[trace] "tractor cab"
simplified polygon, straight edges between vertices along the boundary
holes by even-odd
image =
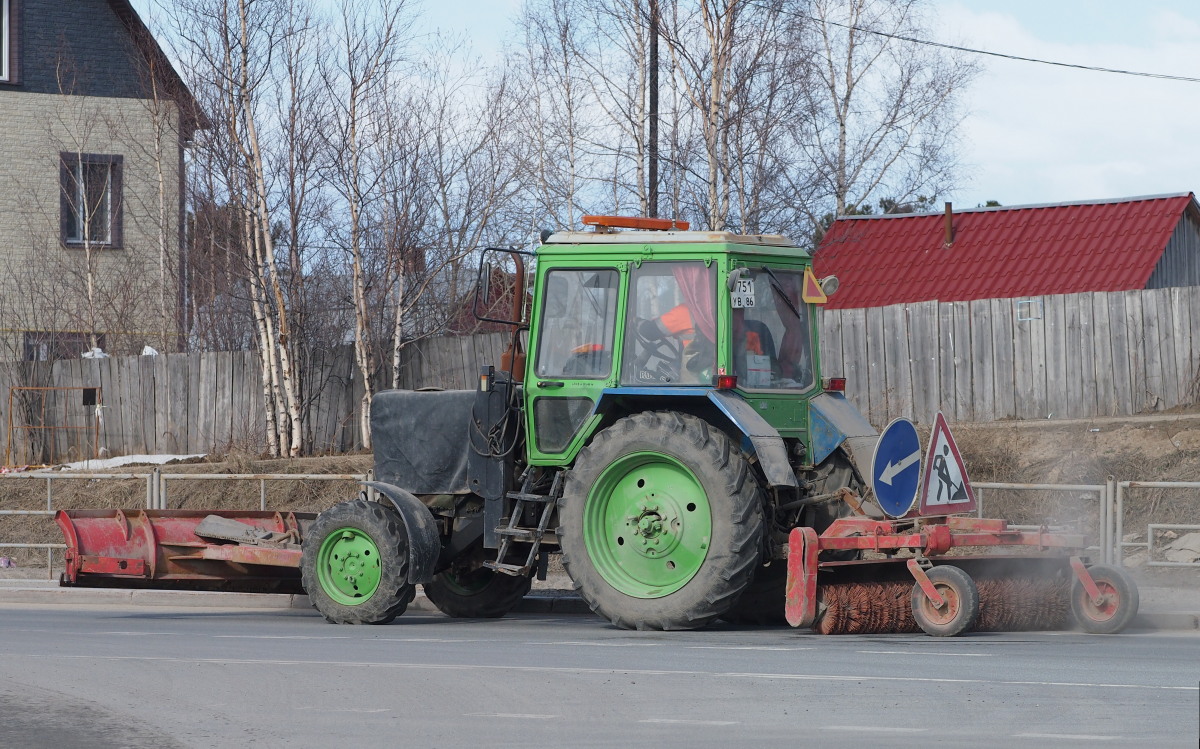
[[[523,376],[528,460],[533,465],[568,465],[596,430],[631,412],[656,408],[711,410],[722,420],[721,405],[709,403],[713,392],[734,394],[783,437],[805,440],[809,413],[795,404],[820,393],[813,302],[824,301],[825,295],[812,273],[810,255],[781,236],[688,231],[686,224],[664,220],[585,216],[595,231],[552,233],[538,250],[531,322],[529,361]]]

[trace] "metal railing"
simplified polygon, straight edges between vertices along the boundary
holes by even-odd
[[[1165,530],[1200,530],[1200,524],[1148,524],[1146,542],[1124,541],[1124,499],[1126,491],[1133,489],[1200,489],[1200,482],[1179,482],[1117,481],[1110,475],[1104,484],[1070,484],[979,482],[972,485],[976,492],[978,517],[985,517],[984,500],[986,492],[997,490],[1075,493],[1094,493],[1098,496],[1100,535],[1098,547],[1103,563],[1124,565],[1124,549],[1134,547],[1145,548],[1149,557],[1153,549],[1155,532]],[[157,468],[150,472],[125,473],[37,472],[0,474],[0,480],[46,481],[46,510],[0,510],[0,516],[54,516],[54,482],[80,480],[141,480],[146,482],[145,505],[147,509],[169,509],[168,484],[178,481],[258,481],[259,510],[266,510],[267,481],[369,481],[373,479],[372,472],[364,474],[223,474],[165,473]],[[0,543],[0,549],[17,548],[46,549],[48,575],[53,579],[53,551],[66,549],[66,544]],[[1147,558],[1147,565],[1162,567],[1200,567],[1200,562],[1162,562]]]
[[[1116,557],[1114,553],[1114,535],[1112,525],[1114,497],[1117,489],[1117,482],[1113,476],[1108,476],[1104,484],[1063,484],[983,482],[973,483],[972,487],[976,491],[977,517],[984,517],[984,490],[1045,491],[1067,493],[1096,493],[1099,501],[1099,523],[1101,534],[1097,548],[1101,553],[1102,562],[1110,565]]]
[[[362,474],[193,474],[164,473],[156,467],[152,472],[138,473],[51,472],[45,471],[0,474],[0,480],[46,481],[46,510],[10,510],[0,509],[0,516],[54,516],[54,482],[77,480],[142,480],[146,482],[145,497],[145,508],[152,510],[169,510],[167,486],[169,482],[185,480],[212,481],[259,481],[259,509],[266,511],[267,481],[349,481],[360,482],[373,480],[373,472]],[[0,543],[0,549],[45,549],[47,553],[47,571],[49,579],[53,579],[53,552],[68,548],[64,543]]]
[[[1195,531],[1200,530],[1200,524],[1157,524],[1151,523],[1147,525],[1146,540],[1142,542],[1124,541],[1124,501],[1126,491],[1132,489],[1200,489],[1200,482],[1154,481],[1124,481],[1116,483],[1115,516],[1114,532],[1117,544],[1118,558],[1123,558],[1123,550],[1127,547],[1143,547],[1147,553],[1146,565],[1156,567],[1174,567],[1195,568],[1200,567],[1200,562],[1184,562],[1154,561],[1153,556],[1155,535],[1157,530],[1184,530]]]

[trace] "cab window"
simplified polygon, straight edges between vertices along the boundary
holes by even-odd
[[[618,293],[618,272],[613,269],[565,269],[549,271],[546,276],[544,297],[535,372],[538,378],[585,379],[606,378],[611,371]]]
[[[748,389],[809,389],[813,384],[813,369],[808,305],[802,301],[803,271],[768,269],[764,267],[741,269],[731,301],[733,306],[732,327],[733,363],[739,386]]]
[[[716,358],[715,271],[700,262],[646,262],[632,271],[626,324],[622,378],[622,383],[653,386],[674,385],[706,385],[711,384]]]

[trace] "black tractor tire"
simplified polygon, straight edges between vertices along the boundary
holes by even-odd
[[[785,601],[787,577],[786,560],[774,560],[771,565],[758,568],[751,583],[732,608],[722,616],[723,620],[735,624],[758,625],[778,625],[786,623],[785,610]]]
[[[415,586],[407,581],[408,563],[408,538],[401,515],[390,505],[359,499],[335,505],[321,513],[306,532],[303,542],[301,567],[302,583],[313,605],[329,622],[337,624],[387,624],[402,614],[415,595]],[[331,581],[336,566],[345,561],[336,559],[339,537],[351,536],[366,553],[361,558],[362,564],[375,567],[370,574],[378,573],[378,583],[360,597],[350,589],[340,590]]]
[[[745,457],[725,434],[698,417],[674,412],[644,412],[623,418],[596,435],[591,443],[581,451],[567,477],[559,508],[559,535],[563,564],[585,602],[598,614],[620,628],[644,630],[684,630],[701,628],[726,613],[746,590],[761,559],[764,529],[763,492]],[[630,546],[641,541],[637,534],[607,527],[593,530],[593,538],[602,535],[607,548],[590,549],[584,530],[590,502],[603,509],[611,500],[596,486],[599,479],[617,475],[639,482],[637,462],[644,459],[662,465],[681,466],[691,476],[692,490],[704,492],[712,527],[700,560],[688,563],[695,571],[681,586],[658,594],[651,583],[648,592],[618,589],[599,569],[604,566],[611,573],[622,564],[601,560],[599,568],[595,556],[623,547],[624,560],[630,553],[623,537],[630,536]],[[669,486],[662,486],[664,506],[675,502]],[[690,513],[696,503],[681,499]],[[673,571],[675,562],[664,562]]]
[[[919,584],[914,583],[911,595],[911,607],[914,618],[924,632],[932,636],[953,637],[972,628],[977,620],[980,608],[979,593],[974,580],[961,568],[949,565],[939,565],[927,571],[927,576],[945,600],[945,606],[941,609],[935,607]]]
[[[1101,607],[1094,605],[1082,583],[1076,578],[1073,583],[1070,596],[1072,614],[1082,630],[1094,634],[1115,634],[1124,630],[1136,616],[1140,604],[1138,588],[1129,573],[1121,567],[1099,564],[1088,567],[1088,571],[1098,588],[1109,598]]]
[[[512,576],[481,567],[463,575],[448,571],[437,574],[432,581],[423,585],[426,596],[442,613],[454,618],[500,618],[513,609],[530,591],[532,580],[527,576]]]

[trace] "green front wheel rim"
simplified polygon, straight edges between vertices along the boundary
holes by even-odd
[[[653,452],[639,452],[624,456],[610,464],[600,475],[588,495],[583,518],[583,536],[589,557],[598,572],[609,585],[625,595],[647,599],[663,597],[681,589],[699,572],[707,556],[712,537],[712,515],[707,495],[701,483],[687,467],[670,456]]]
[[[382,572],[381,559],[377,545],[368,534],[358,528],[346,527],[330,533],[323,541],[317,555],[318,578],[323,592],[338,604],[350,606],[361,604],[370,599],[378,589]]]

